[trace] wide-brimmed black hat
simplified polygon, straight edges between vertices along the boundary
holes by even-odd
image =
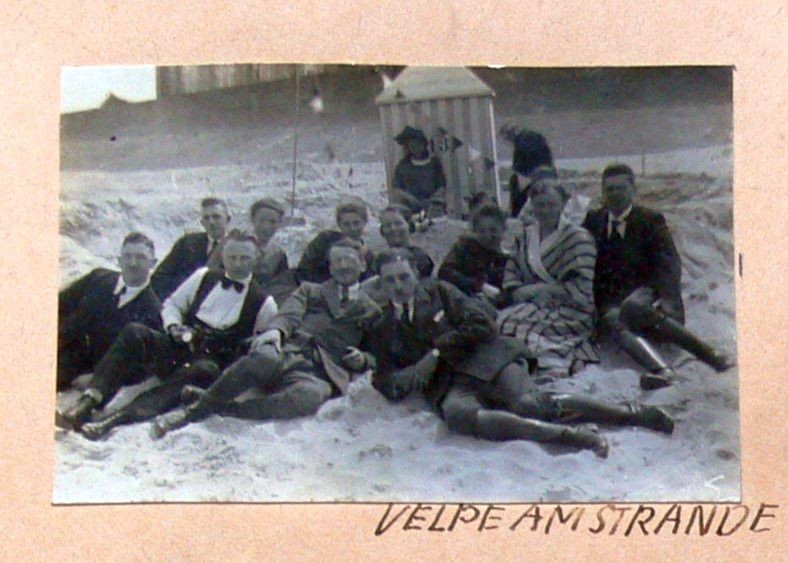
[[[512,142],[514,146],[512,169],[521,175],[529,176],[539,167],[543,166],[554,167],[552,153],[545,137],[540,133],[526,129],[517,130],[513,127],[502,128],[502,135]]]
[[[402,132],[395,137],[395,141],[399,144],[404,146],[411,139],[415,140],[419,140],[427,144],[427,139],[425,135],[422,130],[414,128],[410,126],[406,126],[402,131]]]

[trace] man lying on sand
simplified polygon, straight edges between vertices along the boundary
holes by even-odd
[[[62,391],[68,388],[79,375],[93,372],[96,365],[125,325],[132,322],[142,323],[152,329],[161,328],[160,310],[162,305],[150,286],[150,272],[156,261],[153,241],[144,234],[135,232],[124,237],[118,261],[121,272],[98,268],[69,285],[58,295],[58,345],[57,390]]]
[[[97,365],[89,387],[74,406],[56,417],[59,426],[81,430],[86,437],[95,439],[104,435],[117,425],[149,419],[179,404],[181,387],[190,382],[211,383],[222,369],[238,357],[243,341],[251,337],[255,326],[264,326],[277,311],[276,303],[252,278],[252,269],[255,262],[257,241],[254,237],[239,230],[233,230],[227,236],[222,248],[224,272],[205,268],[197,270],[166,300],[162,308],[162,322],[167,332],[152,329],[140,323],[127,324]],[[141,394],[125,407],[101,421],[88,424],[94,409],[107,404],[122,386],[138,382],[152,374],[157,375],[164,383]]]
[[[681,275],[681,261],[663,215],[655,211],[633,204],[636,191],[633,172],[629,166],[622,164],[610,164],[603,173],[602,184],[603,208],[588,213],[584,225],[595,239],[597,250],[594,284],[595,301],[602,330],[610,333],[627,353],[648,370],[640,379],[642,389],[654,389],[670,385],[674,374],[672,369],[644,337],[677,344],[717,371],[724,371],[732,366],[732,362],[684,327],[684,312],[680,289]]]
[[[381,317],[364,340],[378,363],[372,384],[390,400],[399,400],[414,391],[422,391],[453,432],[490,440],[527,440],[556,443],[593,450],[599,457],[607,457],[608,443],[594,428],[556,424],[579,421],[640,426],[671,434],[674,424],[668,415],[656,407],[614,405],[579,396],[551,394],[538,391],[528,373],[527,352],[516,340],[497,336],[495,322],[486,309],[449,284],[431,279],[419,280],[407,249],[390,249],[382,252],[378,260],[381,288],[388,301]]]
[[[266,330],[255,339],[250,353],[229,366],[207,390],[187,386],[183,395],[184,402],[190,402],[189,406],[156,419],[151,435],[157,439],[170,431],[215,413],[253,420],[288,419],[314,414],[325,401],[344,392],[353,374],[362,372],[372,367],[372,359],[357,348],[364,333],[364,327],[381,313],[373,300],[360,290],[358,280],[365,267],[361,244],[351,239],[342,239],[332,246],[329,253],[330,280],[320,284],[305,282],[286,300],[276,317],[267,324]],[[260,391],[259,396],[240,401],[234,399],[251,388]]]

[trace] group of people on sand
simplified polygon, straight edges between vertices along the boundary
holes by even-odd
[[[99,268],[65,288],[59,295],[58,391],[69,389],[81,374],[93,373],[72,406],[56,413],[56,424],[97,440],[119,425],[153,419],[151,434],[155,438],[214,414],[264,421],[314,415],[325,401],[345,394],[352,379],[370,372],[373,387],[393,402],[421,392],[451,431],[490,440],[533,440],[589,449],[606,458],[609,446],[594,424],[633,425],[671,434],[675,423],[661,408],[633,403],[613,405],[590,397],[552,393],[539,389],[537,374],[572,375],[597,359],[596,341],[609,336],[645,368],[639,383],[644,390],[670,385],[675,374],[650,341],[676,343],[719,372],[730,368],[731,361],[685,328],[680,288],[681,262],[663,215],[635,204],[635,177],[628,165],[610,164],[601,177],[603,207],[581,216],[569,207],[573,197],[552,166],[552,158],[517,159],[518,133],[511,185],[521,221],[512,250],[502,249],[508,214],[494,201],[473,200],[468,232],[460,236],[436,269],[432,257],[410,239],[420,214],[440,196],[442,171],[426,150],[426,138],[405,130],[400,142],[408,147],[394,177],[392,204],[379,212],[380,231],[388,246],[374,253],[362,240],[368,217],[367,204],[355,197],[344,198],[336,208],[337,229],[320,232],[306,247],[296,267],[290,268],[285,252],[272,241],[286,213],[283,204],[268,196],[253,203],[248,214],[255,234],[227,228],[230,218],[226,202],[210,197],[201,202],[200,221],[205,231],[182,236],[157,268],[153,242],[141,232],[131,233],[122,241],[118,272]],[[104,414],[103,409],[121,388],[153,376],[160,380],[120,409]]]

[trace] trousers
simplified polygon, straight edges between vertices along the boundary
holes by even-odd
[[[251,352],[230,365],[196,402],[187,409],[190,420],[196,420],[214,413],[254,420],[288,419],[311,415],[332,395],[332,386],[321,374],[319,368],[310,360],[299,354],[287,353],[280,355],[271,350]],[[248,389],[257,389],[259,396],[241,401],[234,400]]]

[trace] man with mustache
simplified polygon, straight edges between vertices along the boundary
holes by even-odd
[[[191,387],[186,388],[182,397],[189,406],[161,417],[155,422],[152,435],[158,439],[168,432],[213,414],[258,420],[287,419],[314,414],[325,401],[344,392],[353,376],[373,367],[372,357],[358,350],[366,325],[379,315],[380,309],[360,288],[358,280],[366,265],[361,256],[362,247],[356,240],[346,238],[336,242],[329,251],[329,267],[331,279],[321,284],[305,282],[286,300],[277,314],[254,341],[250,353],[229,366],[207,390]],[[257,397],[236,401],[238,396],[251,389],[256,389]]]

